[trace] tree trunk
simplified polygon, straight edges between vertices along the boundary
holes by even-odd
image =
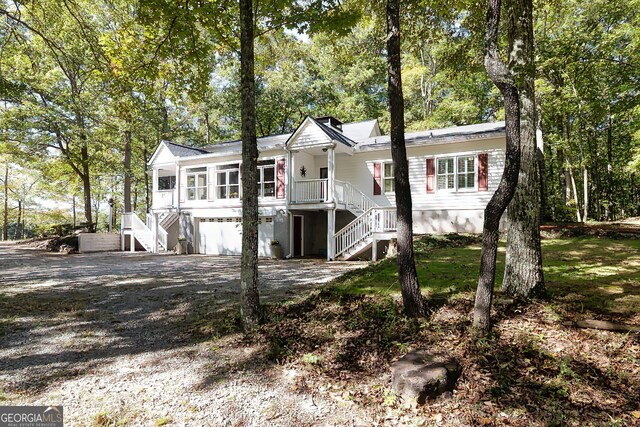
[[[84,129],[84,121],[79,114],[77,120],[80,129],[81,149],[81,155],[80,159],[82,171],[81,179],[83,184],[84,204],[85,219],[87,223],[88,230],[90,233],[95,232],[95,224],[93,223],[92,212],[91,184],[90,175],[90,162],[88,150],[87,136]]]
[[[608,118],[607,139],[607,188],[606,192],[607,202],[605,213],[605,219],[609,221],[614,219],[613,198],[613,165],[612,142],[612,118],[610,114]]]
[[[481,335],[489,334],[491,328],[490,313],[493,295],[500,218],[514,195],[517,184],[520,165],[520,117],[518,92],[510,72],[500,58],[497,42],[500,18],[501,0],[489,0],[487,16],[487,31],[485,37],[485,67],[490,78],[504,96],[505,114],[506,123],[505,127],[506,141],[505,165],[501,180],[484,213],[484,223],[479,276],[474,309],[474,326]]]
[[[577,221],[582,223],[582,219],[581,215],[579,202],[578,198],[577,189],[572,169],[572,167],[569,163],[569,175],[574,198],[576,206],[576,213]]]
[[[585,222],[587,221],[589,209],[588,210],[589,202],[588,176],[586,165],[583,165],[583,212],[582,221]]]
[[[5,162],[4,187],[4,201],[3,199],[4,204],[3,219],[2,234],[2,238],[4,241],[8,240],[8,208],[9,176],[9,163],[7,159]]]
[[[18,199],[18,211],[17,220],[15,224],[14,235],[13,240],[18,240],[20,227],[22,218],[22,200]]]
[[[564,181],[560,188],[564,190],[564,196],[565,206],[571,199],[571,179],[570,174],[566,174],[566,169],[564,163],[564,155],[563,157],[563,161]],[[563,142],[565,145],[565,147],[569,147],[570,140],[569,117],[563,119]]]
[[[397,215],[397,266],[405,314],[414,317],[426,315],[426,305],[420,290],[414,259],[413,239],[412,203],[404,133],[404,102],[402,90],[401,71],[400,26],[400,0],[387,0],[386,6],[387,28],[388,101],[391,123],[391,152],[393,161]]]
[[[149,178],[149,174],[145,173],[144,174],[145,196],[145,202],[146,212],[149,214],[151,206],[150,193]],[[143,156],[144,166],[144,170],[146,170],[146,166],[148,162],[148,150],[146,144],[146,140],[144,141]]]
[[[557,156],[558,178],[558,191],[560,199],[560,203],[563,205],[566,205],[569,199],[568,191],[570,187],[567,187],[568,180],[567,179],[566,172],[564,164],[564,151],[560,146],[557,150]]]
[[[76,214],[76,200],[75,193],[72,198],[72,209],[73,221],[73,225],[74,231],[76,226],[77,221]]]
[[[206,143],[207,145],[211,144],[211,131],[210,120],[208,111],[205,111],[204,115],[206,132]]]
[[[536,134],[537,126],[535,96],[535,71],[533,45],[533,33],[532,0],[511,0],[508,9],[510,25],[509,45],[512,63],[519,84],[520,106],[520,133],[521,153],[520,170],[516,191],[507,211],[508,223],[505,268],[502,288],[509,295],[521,298],[529,298],[544,291],[544,285],[540,239],[541,193],[541,177]]]
[[[243,169],[242,184],[243,193],[242,206],[243,204],[241,275],[241,314],[244,330],[248,331],[255,328],[258,324],[260,316],[260,306],[258,286],[258,220],[257,161],[258,155],[256,133],[255,83],[254,68],[254,33],[253,4],[252,0],[240,0],[240,68],[241,114],[242,164]]]
[[[124,212],[132,212],[131,199],[131,168],[132,136],[131,129],[124,130],[124,187],[123,191],[124,195]]]

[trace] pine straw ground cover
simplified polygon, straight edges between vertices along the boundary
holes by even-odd
[[[609,239],[594,237],[574,237],[543,240],[543,248],[548,298],[527,305],[511,302],[498,294],[494,313],[495,333],[490,339],[473,340],[469,332],[479,257],[478,237],[450,235],[438,238],[423,238],[416,242],[416,256],[421,285],[434,311],[428,319],[408,319],[402,316],[394,261],[385,260],[343,276],[307,298],[267,307],[265,324],[251,336],[239,335],[234,320],[210,323],[205,306],[191,320],[194,333],[216,346],[239,345],[258,349],[255,363],[267,371],[278,367],[291,376],[291,390],[333,398],[345,405],[367,410],[382,425],[632,426],[640,424],[640,337],[636,334],[571,328],[562,324],[568,320],[601,319],[640,325],[640,241],[633,239]],[[464,370],[452,398],[433,401],[417,409],[402,402],[390,389],[389,363],[407,352],[419,348],[446,352],[460,361]],[[498,267],[498,289],[503,269],[502,260]]]

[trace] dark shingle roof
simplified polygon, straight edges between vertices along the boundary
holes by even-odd
[[[353,147],[355,144],[355,142],[345,136],[340,132],[331,128],[311,117],[309,117],[315,124],[319,126],[322,131],[333,140],[338,141],[349,147]]]
[[[168,141],[163,141],[172,154],[177,157],[186,157],[201,154],[208,153],[204,150],[199,148],[185,146]]]

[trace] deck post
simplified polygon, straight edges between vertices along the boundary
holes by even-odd
[[[130,237],[130,252],[135,252],[135,231],[133,223],[133,219],[131,218]],[[132,213],[132,215],[135,215],[135,213]]]
[[[335,208],[332,208],[327,211],[327,260],[331,262],[334,258],[335,250],[334,246],[335,224],[335,212],[336,212]]]
[[[120,234],[121,246],[121,251],[125,252],[125,242],[124,223],[124,214],[121,214]]]
[[[378,242],[374,235],[372,242],[372,261],[377,261],[377,244]]]
[[[328,175],[326,197],[326,202],[331,203],[334,201],[335,183],[335,143],[327,148],[327,157]]]
[[[153,235],[152,244],[152,253],[156,254],[158,251],[159,228],[159,216],[157,212],[153,211],[152,212],[152,237]]]

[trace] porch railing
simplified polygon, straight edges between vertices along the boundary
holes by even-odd
[[[308,180],[297,180],[293,182],[292,203],[325,202],[328,198],[328,179],[310,179]]]

